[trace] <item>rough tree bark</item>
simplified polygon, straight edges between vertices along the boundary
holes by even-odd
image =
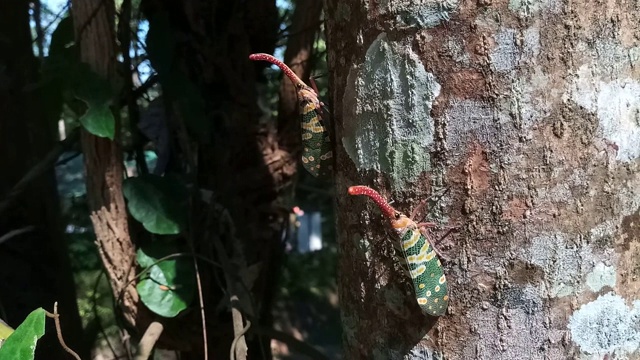
[[[129,234],[127,214],[122,189],[123,172],[122,151],[118,143],[119,126],[117,124],[115,141],[95,136],[83,129],[81,133],[81,142],[87,176],[87,200],[100,254],[111,283],[115,298],[122,301],[122,313],[127,322],[133,325],[137,323],[139,300],[133,280],[135,276],[135,247]],[[88,63],[94,72],[107,79],[113,80],[116,74],[114,15],[115,11],[113,0],[74,0],[72,4],[72,12],[76,34],[76,41],[80,46],[81,61]]]
[[[473,1],[419,2],[400,0],[385,2],[328,0],[328,40],[337,145],[337,182],[341,260],[338,267],[346,359],[444,358],[451,359],[540,359],[601,358],[615,355],[638,359],[640,339],[640,159],[639,3],[630,1]],[[347,198],[346,186],[364,184],[378,189],[402,211],[408,213],[423,199],[446,188],[450,190],[431,211],[432,220],[459,227],[453,240],[441,243],[451,300],[447,315],[437,319],[421,315],[402,270],[391,256],[393,249],[379,211],[362,198]]]
[[[57,103],[57,112],[52,112],[46,102],[56,102],[44,96],[54,97],[42,88],[32,86],[41,80],[38,73],[39,65],[34,55],[29,22],[29,1],[0,2],[0,170],[0,233],[0,237],[13,230],[26,229],[23,233],[0,244],[0,317],[6,317],[7,322],[14,327],[18,326],[30,312],[39,307],[52,311],[54,302],[58,301],[63,332],[69,345],[84,357],[88,357],[88,346],[82,345],[82,326],[77,307],[75,289],[60,220],[60,212],[54,171],[51,167],[42,175],[33,180],[22,192],[10,193],[16,184],[54,147],[56,140],[56,124],[61,103]],[[59,344],[55,334],[53,322],[47,322],[47,335],[39,343],[37,357],[49,359],[66,359],[67,355]]]

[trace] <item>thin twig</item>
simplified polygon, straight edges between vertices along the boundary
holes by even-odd
[[[132,356],[130,344],[130,336],[124,327],[121,330],[121,340],[124,348],[126,352],[126,357],[128,360],[132,360]]]
[[[73,356],[76,360],[82,360],[77,353],[67,346],[63,338],[62,333],[59,317],[57,310],[57,301],[54,304],[54,310],[53,315],[45,310],[45,314],[49,317],[54,319],[54,321],[58,338],[60,344],[66,352]]]
[[[79,151],[74,154],[69,156],[66,158],[59,161],[55,164],[56,167],[64,165],[82,154],[82,152],[79,152]]]
[[[202,330],[203,342],[204,360],[208,360],[208,340],[206,322],[206,314],[204,304],[204,298],[202,288],[201,276],[200,275],[199,268],[191,234],[188,234],[187,237],[188,241],[188,245],[190,249],[193,260],[194,268],[196,277],[196,281],[198,296],[199,303],[201,316]]]
[[[10,231],[4,235],[0,237],[0,244],[16,236],[35,230],[35,226],[28,226],[26,227]]]
[[[204,304],[204,297],[203,295],[201,278],[195,252],[192,241],[190,239],[189,244],[191,248],[194,261],[193,260],[195,271],[197,288],[201,315],[202,329],[204,356],[204,360],[208,360],[208,340],[206,322],[206,316]]]

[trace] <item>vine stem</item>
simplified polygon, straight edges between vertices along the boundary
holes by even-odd
[[[53,314],[48,312],[49,311],[44,310],[47,317],[54,319],[55,326],[58,339],[60,344],[66,352],[73,356],[77,360],[81,360],[80,356],[74,351],[69,347],[66,344],[63,338],[62,333],[59,317],[59,315],[57,311],[57,307],[58,303],[56,301],[54,304],[54,310]]]

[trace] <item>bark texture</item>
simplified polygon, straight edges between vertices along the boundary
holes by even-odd
[[[52,311],[54,302],[58,301],[62,328],[69,345],[84,357],[88,356],[88,347],[82,344],[82,327],[76,303],[75,288],[67,254],[67,248],[62,231],[54,170],[48,164],[44,173],[24,183],[30,184],[13,193],[12,190],[25,174],[43,159],[56,143],[56,123],[61,105],[59,101],[53,106],[55,95],[45,92],[42,86],[32,86],[41,80],[38,72],[39,64],[33,53],[32,41],[29,23],[29,1],[24,1],[0,2],[0,169],[0,236],[15,230],[27,228],[31,229],[0,244],[0,314],[12,327],[17,327],[29,313],[39,307]],[[37,357],[53,360],[65,359],[66,355],[54,335],[47,335],[39,342]],[[47,334],[55,334],[52,322],[47,322]]]
[[[388,2],[327,0],[329,62],[336,127],[338,215],[340,242],[339,280],[346,359],[548,359],[622,357],[640,359],[640,121],[640,43],[640,7],[633,1],[470,1],[420,2],[397,0]],[[447,316],[435,319],[421,315],[402,269],[395,260],[385,221],[373,204],[361,198],[347,198],[346,187],[361,184],[378,189],[406,214],[431,194],[449,190],[431,209],[431,219],[459,229],[453,239],[440,243],[451,299]]]
[[[99,252],[111,283],[115,299],[122,305],[123,315],[127,322],[133,326],[137,323],[139,299],[135,286],[134,278],[136,273],[135,254],[135,247],[129,234],[127,215],[122,189],[123,174],[122,151],[119,143],[119,127],[117,124],[115,141],[95,136],[83,129],[81,135],[81,142],[87,176],[87,197]],[[72,12],[76,34],[76,40],[80,48],[81,60],[89,65],[97,74],[112,81],[116,74],[114,15],[115,11],[113,0],[77,0],[72,3]]]

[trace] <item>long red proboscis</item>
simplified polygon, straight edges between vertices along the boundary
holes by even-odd
[[[376,191],[366,186],[352,186],[348,188],[348,193],[351,195],[364,195],[368,197],[374,201],[386,217],[393,219],[396,213],[395,209],[389,205],[383,197]]]
[[[249,59],[253,61],[266,61],[271,63],[279,67],[292,82],[296,85],[300,83],[304,84],[300,78],[284,63],[278,59],[271,55],[264,53],[257,53],[249,55]]]

